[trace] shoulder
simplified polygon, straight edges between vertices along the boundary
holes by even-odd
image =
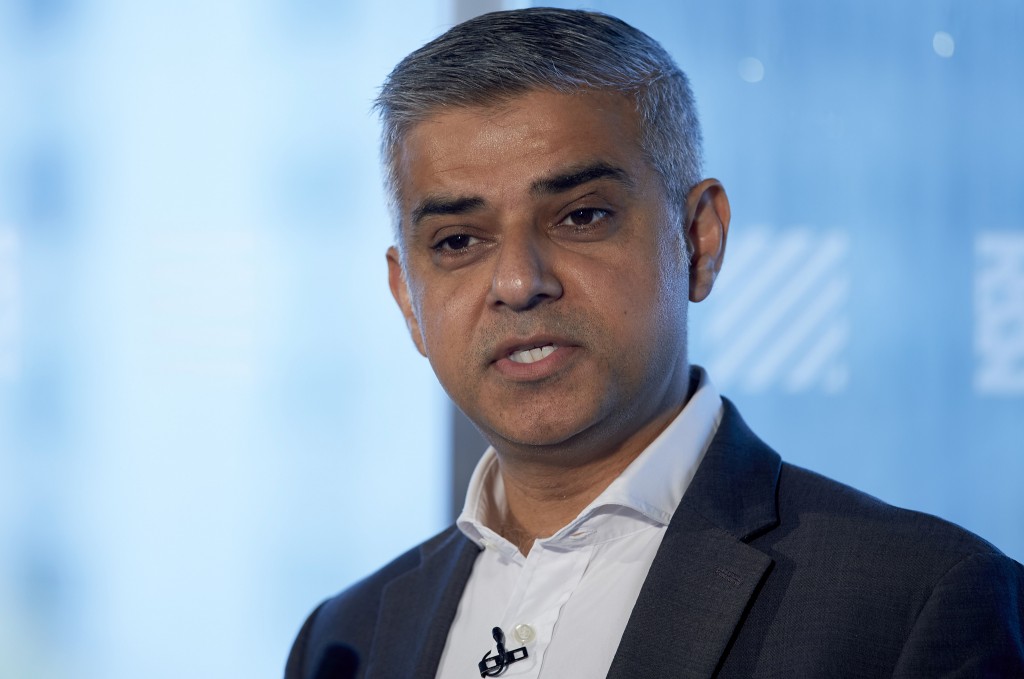
[[[779,526],[751,543],[771,555],[775,563],[774,581],[786,583],[775,595],[781,612],[804,611],[815,624],[839,631],[875,651],[875,660],[896,661],[900,676],[942,676],[965,657],[991,668],[1019,668],[1024,649],[1020,636],[1024,622],[1024,568],[987,541],[957,525],[925,513],[895,507],[869,495],[804,469],[783,463],[778,484]],[[819,632],[806,630],[810,638]]]
[[[770,557],[773,564],[751,609],[745,627],[748,633],[737,641],[732,660],[743,675],[752,661],[793,676],[845,674],[912,676],[975,676],[991,672],[996,676],[1017,676],[1024,650],[1024,568],[988,542],[957,525],[925,513],[895,507],[865,493],[800,467],[781,463],[776,488],[777,522],[749,539],[749,545]],[[800,640],[799,652],[792,646],[794,638]]]
[[[360,657],[366,657],[372,645],[382,596],[388,585],[421,565],[424,560],[444,549],[463,545],[465,539],[455,526],[451,526],[399,556],[372,574],[323,602],[308,616],[294,643],[287,664],[286,679],[297,679],[308,675],[328,648],[340,646],[353,651]]]
[[[957,525],[929,514],[893,506],[865,493],[816,473],[784,462],[779,475],[777,495],[780,528],[787,536],[781,539],[792,549],[798,549],[805,542],[813,542],[816,549],[829,548],[837,559],[848,553],[855,554],[858,561],[871,561],[874,554],[879,563],[890,563],[901,556],[900,566],[920,562],[938,575],[966,557],[977,554],[988,554],[1002,558],[1001,552],[990,543]]]

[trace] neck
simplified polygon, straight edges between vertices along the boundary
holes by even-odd
[[[673,399],[671,407],[663,409],[616,446],[600,455],[585,457],[578,454],[561,454],[557,451],[547,451],[543,454],[524,454],[521,450],[496,448],[500,471],[504,483],[507,505],[505,513],[496,529],[504,537],[517,546],[522,554],[528,554],[535,539],[549,537],[573,520],[619,476],[680,412],[690,395],[685,389]]]

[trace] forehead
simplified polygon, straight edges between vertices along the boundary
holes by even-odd
[[[647,165],[640,141],[639,119],[633,97],[615,92],[591,91],[569,94],[546,91],[533,91],[492,106],[461,107],[443,110],[413,125],[396,150],[395,165],[398,194],[403,214],[423,195],[435,192],[459,194],[490,194],[490,200],[524,191],[538,179],[569,167],[598,162],[619,166],[631,173],[642,174]]]

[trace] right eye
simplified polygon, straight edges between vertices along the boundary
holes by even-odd
[[[479,240],[472,236],[464,234],[457,234],[443,239],[433,246],[433,250],[441,252],[458,252],[464,250],[472,245],[476,244]]]

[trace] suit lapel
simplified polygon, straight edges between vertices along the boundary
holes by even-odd
[[[479,549],[457,530],[453,530],[435,549],[425,545],[420,565],[390,583],[383,592],[374,637],[375,641],[364,676],[368,679],[374,678],[387,679],[394,677],[431,679],[435,676],[453,619]]]
[[[716,436],[674,515],[636,603],[609,672],[608,679],[632,679],[645,676],[712,677],[772,563],[769,557],[744,542],[777,524],[775,491],[782,460],[748,430],[732,404],[723,399],[725,411]]]

